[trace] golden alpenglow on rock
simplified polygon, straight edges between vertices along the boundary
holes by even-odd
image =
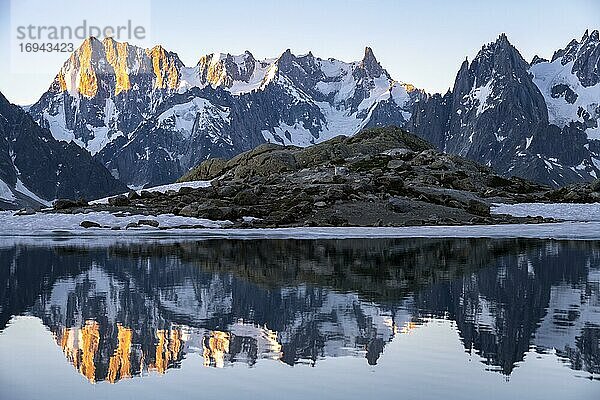
[[[177,87],[179,82],[179,71],[172,58],[168,57],[167,53],[162,46],[155,46],[146,53],[151,57],[153,69],[155,76],[155,88],[159,89],[168,88],[173,89]]]
[[[98,84],[96,74],[92,66],[92,56],[93,52],[92,39],[89,38],[85,40],[80,48],[79,59],[80,64],[78,80],[78,88],[80,93],[85,96],[90,98],[96,95],[98,88]]]
[[[198,64],[200,75],[205,74],[206,82],[214,86],[222,85],[226,87],[231,87],[233,83],[232,78],[227,74],[224,63],[220,59],[218,54],[209,54],[201,57]]]
[[[108,371],[106,379],[113,384],[119,379],[131,377],[131,364],[130,360],[132,339],[132,329],[123,327],[121,324],[118,324],[118,346],[113,355],[109,361]]]
[[[82,355],[81,362],[80,371],[86,378],[92,382],[95,382],[95,365],[94,360],[98,347],[100,338],[99,329],[99,324],[95,321],[87,321],[85,326],[80,330],[79,334],[80,338]]]
[[[104,48],[106,53],[106,59],[114,69],[115,79],[115,95],[117,95],[123,91],[128,91],[131,87],[129,77],[127,61],[129,49],[129,46],[127,42],[117,42],[110,38],[103,39]]]
[[[66,83],[64,73],[62,68],[58,73],[57,78],[60,88],[61,91],[66,91],[67,89],[67,85]]]
[[[96,321],[88,320],[82,328],[63,328],[61,337],[58,339],[64,354],[76,369],[92,383],[96,383],[96,367],[95,363],[100,341],[99,325]]]
[[[408,93],[410,93],[418,89],[412,84],[408,83],[402,83],[401,85],[405,88]]]

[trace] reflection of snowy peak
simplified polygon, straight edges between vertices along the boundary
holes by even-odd
[[[424,93],[409,85],[394,81],[375,58],[371,49],[367,48],[363,59],[359,62],[347,63],[332,59],[321,59],[310,54],[297,57],[288,50],[276,58],[259,61],[248,51],[241,55],[211,54],[201,57],[195,67],[184,67],[175,54],[158,47],[147,50],[109,39],[101,42],[90,37],[75,51],[60,71],[51,87],[29,111],[40,124],[49,127],[55,138],[76,143],[88,150],[107,166],[114,175],[132,186],[167,183],[177,178],[187,170],[208,157],[229,157],[267,141],[304,146],[316,143],[341,134],[353,134],[366,126],[394,124],[404,126],[411,116],[412,105],[424,97]]]
[[[594,242],[523,240],[387,240],[379,241],[194,241],[160,245],[153,243],[90,247],[65,244],[54,247],[14,245],[0,249],[0,276],[4,281],[0,295],[0,330],[4,328],[13,315],[31,314],[42,319],[71,363],[89,380],[115,380],[153,370],[160,372],[178,366],[185,354],[199,354],[207,366],[222,366],[240,362],[253,364],[260,359],[276,359],[289,364],[318,362],[323,357],[353,356],[366,358],[367,363],[376,364],[395,337],[437,320],[451,320],[467,352],[475,352],[487,369],[509,374],[532,351],[555,352],[570,368],[595,373],[600,372],[599,246]]]
[[[373,303],[365,302],[355,294],[305,286],[268,290],[264,290],[226,274],[198,273],[184,264],[176,262],[155,267],[149,261],[147,267],[121,277],[95,264],[76,275],[57,279],[49,292],[39,298],[33,308],[33,313],[41,318],[54,334],[57,342],[77,369],[91,381],[119,379],[114,370],[114,356],[125,340],[127,373],[122,378],[146,370],[162,371],[176,365],[186,353],[200,352],[207,366],[221,366],[238,361],[253,364],[260,358],[278,359],[290,364],[301,362],[314,363],[319,357],[366,356],[371,363],[375,363],[386,344],[394,338],[396,322],[403,324],[409,321],[411,315],[398,313],[393,318]],[[148,291],[143,288],[144,281],[156,274],[155,268],[164,268],[172,279],[169,284],[161,284]],[[86,353],[90,363],[85,364]]]

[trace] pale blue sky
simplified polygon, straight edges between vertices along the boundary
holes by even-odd
[[[554,50],[563,47],[573,38],[579,39],[586,29],[600,29],[600,0],[574,0],[430,1],[370,0],[240,1],[168,1],[148,0],[150,4],[150,31],[152,44],[161,44],[167,49],[177,52],[186,65],[194,65],[201,55],[212,52],[240,53],[248,49],[258,58],[275,57],[289,47],[296,54],[311,52],[320,57],[333,57],[346,61],[360,60],[366,45],[371,46],[377,58],[395,79],[412,83],[431,92],[444,91],[451,86],[461,62],[467,56],[471,59],[484,43],[492,41],[502,32],[506,32],[510,40],[528,61],[536,54],[549,58]],[[33,103],[46,90],[67,55],[58,60],[39,63],[39,70],[34,74],[18,74],[4,61],[0,64],[0,90],[13,102],[20,104]],[[11,30],[10,1],[0,0],[0,58],[8,60],[11,52],[9,37],[15,33]],[[49,10],[36,10],[36,15],[68,15],[68,8],[53,9],[54,0],[46,0]],[[111,0],[97,3],[105,4],[108,11],[118,14],[120,1]],[[77,19],[89,16],[71,15]]]

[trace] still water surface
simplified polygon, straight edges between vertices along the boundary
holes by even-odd
[[[36,245],[0,244],[0,399],[189,398],[357,398],[388,396],[424,399],[454,398],[469,399],[600,399],[600,242],[508,239],[350,239],[346,240],[213,240],[93,246],[62,242]]]

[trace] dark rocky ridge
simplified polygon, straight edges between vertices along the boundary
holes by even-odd
[[[214,179],[211,186],[197,189],[186,188],[161,194],[142,191],[140,196],[135,192],[109,199],[109,205],[92,205],[70,204],[58,207],[60,212],[81,212],[85,209],[148,214],[172,213],[178,215],[232,221],[235,227],[322,226],[394,226],[483,224],[541,222],[542,218],[520,218],[490,214],[490,202],[542,201],[548,191],[548,187],[517,178],[504,178],[494,173],[491,169],[461,157],[442,153],[423,140],[397,127],[367,129],[352,137],[340,136],[317,145],[305,148],[265,144],[228,160],[214,159],[203,162],[179,181]]]
[[[92,158],[88,152],[75,144],[56,141],[47,129],[40,128],[26,112],[19,107],[12,104],[0,93],[0,179],[10,187],[15,195],[17,201],[11,202],[0,201],[0,209],[14,209],[22,207],[38,207],[42,205],[26,193],[22,194],[15,190],[18,180],[28,189],[43,200],[52,200],[62,197],[77,198],[95,198],[122,192],[128,188],[115,179],[104,166]]]

